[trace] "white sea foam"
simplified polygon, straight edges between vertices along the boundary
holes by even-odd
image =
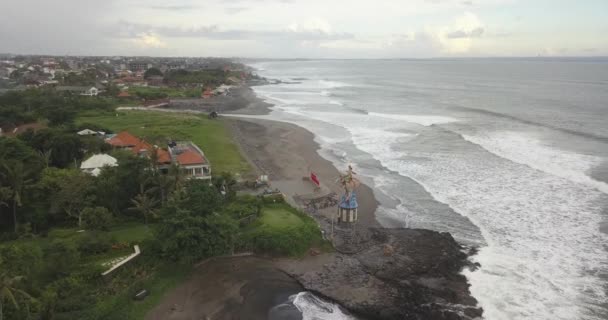
[[[608,184],[594,179],[587,175],[587,172],[602,163],[603,159],[597,156],[585,155],[567,151],[551,148],[544,145],[539,139],[532,136],[516,132],[507,131],[505,132],[494,132],[482,135],[463,135],[463,138],[482,147],[488,151],[515,162],[527,165],[535,169],[579,183],[592,187],[604,193],[608,194]]]
[[[344,105],[342,102],[335,100],[331,100],[330,99],[329,104],[341,106],[345,106]]]
[[[328,97],[331,96],[331,92],[326,90],[322,90],[320,93],[321,97],[322,96]]]
[[[347,87],[351,86],[350,84],[342,82],[336,81],[323,80],[319,80],[318,82],[319,86],[326,88],[336,88]]]
[[[457,119],[449,117],[442,116],[426,115],[416,115],[396,114],[392,114],[372,112],[367,113],[372,116],[390,119],[396,120],[400,120],[425,126],[430,126],[434,124],[440,124],[454,122],[458,121]]]
[[[489,246],[482,248],[475,258],[483,266],[479,271],[465,273],[470,280],[472,293],[480,301],[487,319],[596,319],[588,312],[607,299],[605,289],[594,274],[608,263],[602,244],[608,242],[608,237],[600,232],[597,227],[601,220],[599,201],[605,195],[583,185],[572,184],[569,180],[544,173],[490,154],[481,149],[456,155],[435,150],[422,151],[396,152],[389,147],[378,145],[367,129],[361,130],[352,127],[353,140],[359,148],[371,154],[386,167],[414,179],[426,188],[436,199],[449,205],[456,211],[469,217],[481,230]],[[399,137],[384,134],[387,144],[399,142]]]
[[[355,318],[346,314],[336,305],[319,298],[308,292],[302,292],[289,298],[293,299],[293,303],[302,314],[303,320],[354,320]]]

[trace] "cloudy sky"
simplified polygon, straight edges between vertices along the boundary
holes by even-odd
[[[608,0],[309,0],[102,0],[0,0],[0,52],[9,53],[92,55],[209,56],[267,57],[272,58],[402,58],[494,56],[608,56]]]

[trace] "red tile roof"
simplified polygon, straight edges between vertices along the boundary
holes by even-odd
[[[116,96],[121,97],[130,97],[130,94],[128,92],[124,91],[121,92]]]
[[[139,144],[141,141],[140,139],[136,137],[125,131],[123,131],[108,140],[107,142],[111,145],[115,147],[133,147]]]
[[[147,152],[154,149],[152,145],[143,140],[141,140],[130,150],[132,150],[134,154],[138,155],[141,152]]]
[[[168,151],[164,149],[158,148],[157,151],[158,158],[157,162],[160,163],[171,163],[171,157]]]
[[[206,162],[205,158],[200,154],[190,149],[184,151],[176,157],[176,161],[181,165],[205,164]]]

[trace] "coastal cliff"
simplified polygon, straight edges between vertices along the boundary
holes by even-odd
[[[299,281],[305,289],[339,304],[361,318],[370,319],[472,319],[481,316],[482,310],[476,306],[476,300],[470,296],[466,279],[459,273],[462,268],[473,267],[467,259],[467,255],[449,234],[419,229],[385,229],[378,228],[370,230],[373,234],[368,247],[355,254],[332,254],[319,257],[296,262],[284,261],[279,264],[280,268]]]

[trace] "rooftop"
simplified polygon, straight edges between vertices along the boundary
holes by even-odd
[[[204,165],[209,163],[205,156],[202,150],[195,145],[191,142],[179,142],[169,146],[169,151],[173,159],[180,165]]]

